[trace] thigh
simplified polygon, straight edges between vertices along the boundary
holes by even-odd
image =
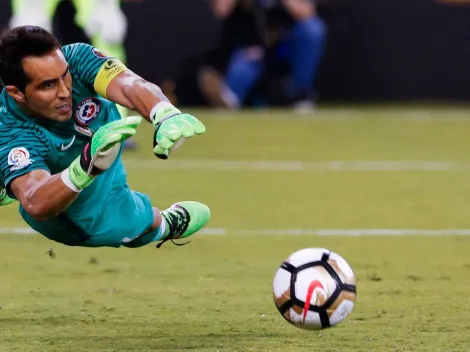
[[[151,227],[154,220],[154,214],[151,202],[147,195],[124,188],[113,195],[112,199],[107,206],[90,238],[86,243],[89,246],[107,246],[118,247],[123,243],[131,241]]]
[[[83,246],[91,237],[73,222],[64,214],[62,214],[56,217],[46,221],[37,221],[30,216],[24,209],[23,207],[20,207],[20,214],[28,225],[33,229],[49,239],[69,246]]]
[[[236,50],[232,55],[228,64],[226,71],[226,75],[228,82],[230,79],[235,77],[240,78],[240,76],[248,81],[256,79],[261,74],[263,69],[263,65],[264,53],[261,48],[255,47],[249,47]]]
[[[119,247],[124,243],[131,241],[144,232],[153,224],[154,218],[154,214],[150,199],[147,195],[133,191],[126,187],[113,191],[103,212],[95,213],[92,207],[89,207],[86,217],[82,212],[79,219],[74,218],[72,213],[60,215],[47,221],[43,221],[39,222],[35,220],[21,207],[20,212],[23,218],[29,226],[49,239],[70,246],[97,247]]]

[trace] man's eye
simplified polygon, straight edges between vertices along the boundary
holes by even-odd
[[[54,82],[48,82],[50,83],[46,83],[42,86],[46,89],[49,89],[53,87],[55,84]]]

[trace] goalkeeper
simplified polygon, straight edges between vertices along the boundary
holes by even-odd
[[[61,47],[56,38],[40,27],[24,26],[8,30],[0,40],[0,75],[4,88],[0,95],[0,205],[10,204],[16,199],[20,204],[20,214],[32,228],[50,239],[67,245],[93,247],[138,247],[154,242],[161,244],[167,241],[187,237],[201,229],[210,219],[209,207],[197,202],[180,202],[163,211],[153,207],[148,196],[129,189],[126,180],[126,172],[120,157],[124,141],[135,134],[143,118],[136,116],[121,119],[115,103],[136,111],[155,126],[154,152],[160,159],[167,159],[173,147],[185,139],[205,132],[205,126],[198,119],[172,106],[157,86],[146,81],[128,69],[117,59],[110,57],[91,46],[79,43]],[[156,181],[165,184],[162,179]]]

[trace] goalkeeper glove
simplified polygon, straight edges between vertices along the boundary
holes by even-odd
[[[7,194],[6,190],[2,188],[0,188],[0,206],[2,206],[10,204],[14,202],[15,200],[9,197]]]
[[[182,113],[179,109],[167,102],[160,102],[152,110],[151,115],[151,119],[155,127],[153,146],[154,148],[154,154],[161,159],[167,159],[172,151],[181,145],[185,139],[193,136],[203,134],[206,130],[204,124],[193,116],[189,114]]]
[[[119,153],[121,143],[130,137],[136,135],[136,128],[142,121],[141,116],[132,116],[106,124],[98,129],[93,135],[91,142],[87,143],[81,155],[71,163],[68,169],[66,169],[62,175],[65,184],[71,188],[79,191],[88,186],[96,176],[107,170],[115,161]],[[71,180],[72,186],[67,182]]]

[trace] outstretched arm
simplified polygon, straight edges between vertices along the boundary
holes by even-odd
[[[149,122],[153,122],[151,119],[151,113],[153,108],[158,104],[162,102],[169,106],[171,105],[168,99],[163,93],[161,89],[156,85],[145,80],[131,71],[127,69],[112,80],[107,87],[106,92],[107,98],[112,101],[137,112],[142,116],[146,118]]]
[[[13,180],[11,186],[11,190],[15,196],[30,215],[35,219],[39,221],[43,221],[55,216],[64,211],[74,201],[78,194],[64,184],[60,174],[51,176],[49,172],[45,170],[34,170]]]
[[[135,128],[141,123],[142,117],[135,116],[112,122],[103,126],[95,132],[90,142],[86,144],[82,153],[71,163],[69,167],[59,174],[51,175],[49,171],[40,168],[36,168],[13,179],[10,184],[11,191],[28,213],[36,220],[43,221],[56,216],[66,210],[84,188],[91,184],[94,178],[105,171],[111,166],[118,155],[121,142],[135,134]],[[36,160],[30,160],[31,164]]]
[[[191,115],[183,113],[169,102],[158,86],[145,80],[131,71],[123,68],[122,71],[107,82],[102,76],[105,70],[99,72],[96,78],[95,85],[100,93],[112,101],[136,111],[143,116],[155,126],[154,143],[154,154],[161,159],[167,159],[173,149],[181,144],[185,139],[205,132],[205,127],[203,123]],[[112,64],[123,65],[115,62],[111,59]],[[106,68],[107,62],[102,66]]]

